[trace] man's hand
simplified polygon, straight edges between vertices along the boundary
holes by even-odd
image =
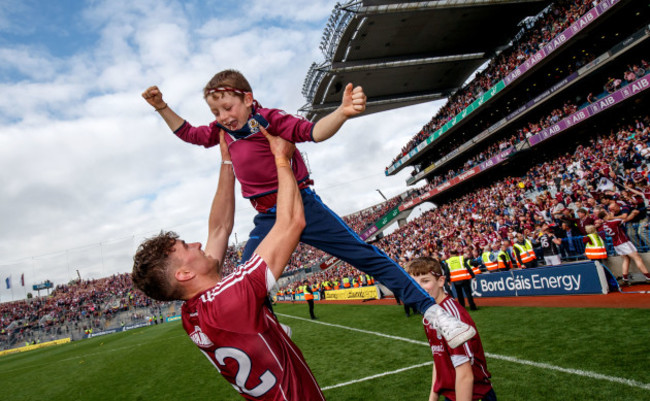
[[[278,136],[270,135],[264,127],[260,126],[260,130],[267,139],[270,145],[271,151],[276,158],[285,158],[290,161],[292,157],[295,150],[295,145],[292,143]]]
[[[163,99],[161,92],[157,86],[151,86],[142,93],[142,97],[152,106],[156,109],[160,109],[166,106],[166,104]]]
[[[222,163],[225,162],[231,161],[231,157],[229,151],[229,149],[224,137],[225,135],[223,130],[219,130],[219,138],[220,150],[222,161]],[[225,163],[228,164],[232,164],[230,163]]]
[[[341,106],[341,110],[345,116],[348,118],[356,116],[362,113],[366,108],[366,102],[367,98],[361,86],[353,87],[353,83],[348,83],[344,90]]]

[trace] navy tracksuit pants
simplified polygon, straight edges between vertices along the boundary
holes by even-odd
[[[406,304],[414,305],[422,314],[435,302],[400,266],[382,251],[364,241],[337,215],[327,207],[313,190],[308,188],[301,190],[306,222],[306,226],[300,238],[301,242],[308,244],[328,253],[348,263],[358,269],[372,276],[386,286]],[[272,228],[276,218],[275,209],[267,213],[259,213],[254,219],[255,226],[250,235],[242,256],[242,261],[248,260],[259,244]]]

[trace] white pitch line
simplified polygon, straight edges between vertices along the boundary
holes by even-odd
[[[433,361],[424,363],[403,368],[392,371],[382,373],[355,380],[321,388],[324,391],[336,388],[354,384],[365,381],[371,380],[389,375],[400,373],[409,370],[422,367],[433,364]]]
[[[300,317],[279,313],[275,313],[276,315],[304,321],[327,326],[339,328],[362,333],[374,335],[391,339],[393,339],[411,343],[419,345],[423,345],[430,346],[427,342],[415,340],[386,334],[378,332],[370,331],[341,325],[319,321],[312,320]]]
[[[643,389],[650,390],[650,384],[628,379],[611,376],[593,372],[576,369],[565,368],[545,363],[530,361],[510,356],[488,353],[486,351],[485,356],[492,358],[514,363],[536,367],[542,369],[552,370],[590,378],[599,380],[603,380]],[[280,313],[276,313],[276,315],[307,322],[359,332],[411,343],[421,345],[429,346],[428,342],[414,340],[382,333],[355,328],[341,325],[312,320],[300,317]],[[398,370],[360,379],[323,388],[323,390],[339,387],[355,383],[361,381],[370,380],[376,377],[380,377],[384,375],[398,373],[404,370],[425,366],[426,364],[403,368]]]
[[[546,363],[524,360],[514,357],[488,353],[485,353],[486,356],[492,358],[535,367],[543,369],[553,370],[585,377],[613,382],[643,389],[650,390],[650,384],[639,382],[634,380],[610,376],[593,372],[576,369],[559,367],[560,366],[551,365]]]

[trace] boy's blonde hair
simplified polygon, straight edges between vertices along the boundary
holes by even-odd
[[[585,230],[587,233],[588,234],[593,234],[597,233],[597,231],[594,225],[587,225],[586,227],[585,225]]]
[[[404,268],[407,273],[413,276],[419,276],[424,275],[430,273],[437,277],[443,276],[444,274],[442,270],[442,267],[439,261],[433,258],[429,257],[418,257],[408,262]]]

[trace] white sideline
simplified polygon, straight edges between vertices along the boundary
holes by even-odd
[[[599,380],[603,380],[643,389],[650,390],[650,384],[644,383],[629,379],[621,378],[577,369],[565,368],[545,363],[530,361],[509,356],[489,353],[485,352],[487,357],[524,365],[532,366],[537,368],[562,372]],[[420,345],[429,346],[428,342],[414,340],[406,338],[346,326],[308,319],[275,312],[276,315],[297,320],[359,332],[411,343]],[[424,364],[415,365],[384,373],[323,388],[323,390],[340,387],[368,380],[387,375],[401,372],[405,370],[412,369],[432,364],[432,362]]]
[[[389,375],[400,373],[408,370],[426,366],[434,364],[432,360],[431,362],[428,362],[407,367],[399,369],[392,371],[382,373],[351,381],[321,388],[322,392],[327,390],[354,384],[365,381]]]

